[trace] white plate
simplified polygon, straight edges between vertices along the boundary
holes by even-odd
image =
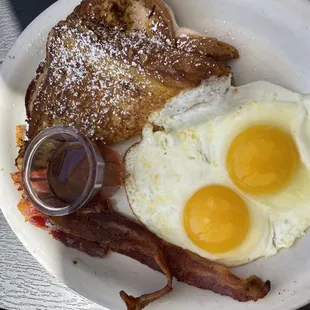
[[[78,0],[60,0],[39,16],[21,35],[5,60],[0,70],[0,183],[1,187],[0,198],[1,209],[12,228],[29,252],[49,271],[79,293],[110,309],[125,309],[124,305],[119,296],[119,291],[124,289],[131,294],[136,295],[153,291],[164,284],[165,278],[160,274],[129,258],[113,253],[104,259],[96,259],[72,249],[67,248],[54,240],[45,232],[26,223],[16,207],[20,197],[10,179],[9,173],[15,170],[14,161],[17,151],[15,147],[15,125],[25,123],[24,98],[25,92],[39,62],[44,56],[45,41],[49,30],[58,21],[63,18],[78,4]],[[237,85],[260,79],[267,79],[296,91],[306,93],[310,91],[310,23],[310,2],[305,0],[195,0],[187,1],[171,0],[167,2],[172,6],[179,24],[217,37],[235,45],[241,51],[241,59],[232,63]],[[262,259],[234,270],[238,275],[247,276],[254,274],[272,281],[272,289],[266,298],[257,302],[239,303],[229,298],[179,283],[174,283],[174,291],[151,305],[149,309],[231,309],[293,309],[310,301],[310,232],[290,249],[268,259]],[[77,260],[77,265],[73,265],[73,260]]]

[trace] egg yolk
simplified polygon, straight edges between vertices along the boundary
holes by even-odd
[[[247,207],[241,197],[232,190],[226,187],[218,185],[213,185],[200,188],[188,201],[184,209],[183,218],[185,231],[192,242],[201,248],[211,253],[219,253],[226,252],[235,248],[242,243],[248,233],[249,227],[249,215]]]
[[[266,194],[276,192],[288,184],[296,169],[299,159],[298,151],[294,141],[290,135],[276,127],[265,125],[258,125],[248,128],[235,137],[227,153],[227,168],[231,178],[236,185],[245,192],[252,194]]]

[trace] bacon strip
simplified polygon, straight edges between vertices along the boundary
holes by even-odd
[[[270,289],[270,281],[263,282],[260,278],[254,276],[244,279],[238,277],[231,273],[228,268],[217,263],[214,263],[202,258],[195,254],[167,243],[163,242],[166,245],[165,250],[167,254],[169,263],[174,277],[179,281],[204,289],[213,291],[222,295],[230,296],[239,301],[243,302],[252,300],[255,301],[266,296]],[[75,248],[92,256],[99,257],[105,257],[109,249],[133,258],[155,270],[161,271],[152,257],[146,256],[142,253],[136,252],[128,247],[125,251],[117,248],[117,246],[112,246],[113,249],[106,247],[99,243],[90,241],[71,235],[65,233],[61,231],[53,231],[52,234],[54,238],[60,241],[66,246]]]
[[[121,297],[129,310],[137,310],[142,309],[149,304],[172,290],[172,277],[187,284],[228,296],[240,301],[256,301],[266,295],[270,290],[270,281],[265,282],[255,276],[244,279],[237,277],[226,266],[205,259],[191,252],[166,242],[155,235],[142,226],[130,220],[114,211],[107,201],[99,203],[95,202],[71,215],[60,217],[49,217],[40,213],[26,199],[22,199],[19,205],[20,210],[28,221],[32,224],[49,230],[53,237],[67,246],[75,248],[92,256],[103,257],[111,250],[133,258],[155,270],[162,272],[167,278],[167,284],[164,288],[153,293],[135,297],[127,295],[124,291],[120,292]]]
[[[145,264],[154,269],[163,271],[163,267],[158,264],[153,247],[158,247],[160,255],[166,255],[167,268],[170,268],[174,277],[180,281],[205,289],[211,290],[220,294],[229,296],[239,301],[257,300],[264,297],[270,291],[270,281],[264,282],[255,275],[246,279],[242,279],[232,274],[228,268],[218,263],[207,260],[191,252],[173,245],[162,240],[142,226],[128,219],[112,210],[98,211],[101,208],[99,203],[95,212],[86,213],[88,215],[78,213],[64,217],[52,217],[51,219],[63,232],[76,236],[81,241],[86,240],[94,243],[94,246],[104,246],[111,250],[131,257]]]
[[[17,190],[20,191],[22,191],[23,190],[21,186],[20,174],[19,170],[18,172],[12,173],[11,172],[11,177],[14,183],[14,185],[18,186],[17,187]]]
[[[23,215],[26,221],[35,226],[43,229],[47,229],[46,223],[47,223],[49,219],[48,216],[47,216],[43,214],[35,208],[33,206],[27,199],[23,198],[19,203],[17,207],[18,207],[19,210]]]

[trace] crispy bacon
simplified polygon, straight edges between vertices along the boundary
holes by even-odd
[[[23,198],[22,198],[17,207],[18,207],[19,210],[23,215],[26,221],[35,226],[43,229],[47,229],[46,223],[48,222],[48,216],[47,216],[43,214],[35,208],[32,205],[27,199]]]
[[[20,191],[22,191],[20,176],[20,172],[18,171],[19,172],[11,173],[11,177],[14,183],[14,185],[18,186],[17,187],[17,190]]]
[[[92,256],[105,257],[109,251],[117,252],[133,258],[155,270],[162,272],[167,277],[167,283],[165,287],[153,293],[135,297],[127,295],[124,291],[119,293],[129,310],[137,310],[142,309],[149,304],[172,290],[172,277],[187,284],[228,296],[240,301],[256,301],[266,295],[270,290],[270,281],[265,282],[255,276],[244,279],[237,277],[226,266],[205,259],[191,252],[166,242],[155,235],[142,226],[115,212],[107,201],[101,202],[95,202],[71,215],[60,217],[49,217],[36,210],[27,199],[23,198],[18,206],[27,221],[36,226],[47,229],[53,237],[67,246],[75,248]],[[13,180],[18,184],[17,175],[12,175]]]
[[[207,289],[220,294],[232,297],[237,300],[243,302],[252,300],[256,301],[261,298],[265,297],[270,290],[270,281],[263,282],[260,278],[254,276],[244,279],[238,277],[231,273],[228,268],[217,263],[214,263],[202,258],[195,254],[162,241],[165,246],[165,250],[167,254],[169,264],[174,277],[179,281],[198,287],[202,289]],[[161,271],[153,258],[131,249],[127,246],[126,250],[117,248],[117,245],[112,245],[112,249],[100,243],[91,241],[59,231],[52,231],[53,237],[61,242],[66,246],[75,248],[92,256],[97,257],[105,257],[109,250],[112,250],[130,257],[144,264],[157,271]]]
[[[24,217],[26,221],[29,221],[29,223],[37,227],[44,229],[46,229],[46,224],[48,220],[48,216],[42,213],[35,208],[26,198],[24,192],[22,195],[23,197],[18,204],[17,207]],[[20,172],[16,172],[11,174],[11,177],[15,185],[17,185],[19,191],[22,191],[22,188],[20,178]],[[32,177],[40,177],[41,173],[37,173],[39,174],[34,173]]]
[[[110,209],[105,206],[98,204],[95,208],[89,209],[89,207],[82,212],[64,217],[52,217],[51,220],[64,232],[79,238],[80,243],[85,239],[89,242],[93,242],[95,247],[102,246],[107,249],[129,256],[143,263],[156,270],[163,271],[163,266],[159,264],[159,261],[154,254],[159,252],[167,260],[160,260],[167,263],[166,268],[170,269],[173,276],[180,281],[205,289],[211,290],[220,294],[229,296],[239,301],[257,300],[264,297],[270,291],[270,281],[264,282],[255,275],[246,279],[242,279],[232,274],[228,268],[221,264],[207,260],[191,252],[166,242],[155,235],[142,226],[132,221]]]

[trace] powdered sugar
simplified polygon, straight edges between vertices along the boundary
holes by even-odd
[[[97,27],[95,32],[80,25],[70,25],[63,23],[54,28],[55,35],[53,35],[48,43],[51,61],[49,67],[52,72],[49,76],[48,83],[56,91],[53,95],[53,109],[49,109],[45,112],[53,119],[61,117],[70,120],[80,121],[82,131],[86,132],[90,137],[94,135],[104,116],[111,111],[113,115],[123,116],[130,113],[127,109],[130,100],[137,101],[141,89],[148,90],[151,85],[149,79],[143,77],[150,74],[143,67],[143,63],[148,59],[148,54],[162,48],[167,48],[167,41],[155,36],[150,38],[140,31],[133,32],[129,35],[115,27],[114,29],[102,27]],[[152,96],[152,92],[147,91],[142,96]],[[91,104],[84,105],[89,100]],[[78,108],[83,103],[83,109]],[[74,124],[73,121],[67,124]],[[56,86],[61,84],[61,88]],[[100,40],[97,39],[100,34]]]
[[[160,13],[153,12],[152,18],[148,20],[142,29],[133,29],[127,30],[121,26],[113,26],[103,22],[93,21],[94,16],[84,20],[73,15],[53,28],[47,43],[47,57],[44,70],[48,72],[39,87],[34,101],[29,126],[36,131],[42,127],[42,118],[49,126],[63,124],[76,127],[91,138],[108,141],[111,136],[113,141],[117,140],[116,133],[120,139],[133,136],[146,122],[150,112],[162,109],[168,99],[176,95],[181,91],[199,85],[201,81],[212,75],[221,73],[218,65],[214,68],[215,62],[202,55],[192,54],[187,51],[177,48],[175,40],[171,34],[168,25],[164,22]]]

